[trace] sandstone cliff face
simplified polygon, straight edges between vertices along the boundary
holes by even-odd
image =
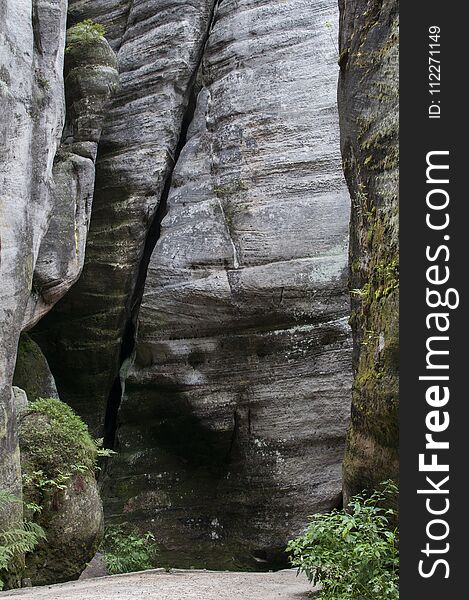
[[[349,201],[341,171],[335,96],[338,53],[334,45],[335,1],[179,0],[70,0],[68,13],[72,24],[89,18],[105,23],[110,44],[117,56],[119,83],[101,133],[102,104],[85,101],[83,91],[98,99],[116,86],[113,56],[104,42],[90,54],[69,52],[66,125],[60,149],[50,166],[51,203],[71,197],[48,217],[32,269],[37,284],[24,300],[21,329],[34,324],[77,277],[69,268],[74,248],[81,264],[91,205],[90,177],[83,160],[96,161],[96,179],[84,269],[78,282],[31,333],[46,353],[60,396],[120,453],[109,462],[103,488],[108,519],[129,521],[144,530],[154,531],[161,547],[161,562],[179,566],[266,568],[284,561],[284,543],[303,528],[306,515],[340,503],[342,457],[350,402],[350,343],[346,286]],[[81,229],[69,219],[74,201],[85,228]],[[99,76],[85,86],[89,72],[80,62],[88,60]],[[65,249],[53,245],[60,239],[67,240]],[[70,246],[72,229],[80,241]]]
[[[174,163],[186,109],[208,29],[212,7],[212,0],[199,0],[190,2],[153,0],[138,2],[80,1],[70,1],[70,16],[77,21],[89,18],[101,21],[106,25],[111,44],[117,52],[120,76],[120,88],[108,112],[100,145],[92,220],[88,240],[84,272],[78,283],[48,319],[41,323],[38,338],[47,355],[62,397],[84,417],[94,432],[101,435],[110,393],[120,396],[119,368],[133,334],[132,329],[139,303],[149,255],[158,229],[158,209]]]
[[[349,413],[349,344],[346,275],[348,197],[341,173],[335,105],[336,55],[328,24],[336,18],[334,2],[260,3],[249,1],[218,3],[195,85],[198,92],[194,115],[173,175],[160,235],[150,261],[139,319],[135,351],[120,373],[126,389],[118,415],[117,458],[110,463],[105,494],[108,517],[131,521],[158,536],[161,561],[182,566],[257,568],[285,561],[284,548],[287,539],[302,529],[306,515],[339,504],[344,435]]]
[[[77,125],[77,116],[69,110],[72,133],[61,142],[65,117],[65,106],[63,69],[67,2],[63,0],[45,0],[32,2],[25,0],[5,0],[0,7],[0,108],[2,116],[2,137],[0,156],[2,167],[0,233],[0,320],[2,327],[0,346],[0,400],[1,412],[0,435],[0,486],[20,494],[18,453],[15,410],[11,401],[11,386],[20,331],[30,328],[67,290],[79,276],[83,263],[94,181],[94,162],[100,130],[99,118],[85,134]],[[100,112],[111,92],[116,74],[108,60],[112,52],[106,43],[102,42],[108,49],[107,71],[103,74],[97,64],[92,76],[68,72],[80,89],[78,93],[86,105],[85,111]],[[91,80],[101,84],[90,91]],[[79,61],[84,66],[85,57]]]
[[[388,478],[397,478],[398,470],[398,168],[398,2],[394,0],[354,0],[340,3],[340,56],[339,105],[343,162],[352,202],[350,258],[352,297],[352,325],[354,340],[354,379],[351,427],[348,436],[344,468],[344,489],[346,498],[365,488],[375,488],[378,483]]]
[[[0,7],[1,35],[0,108],[2,116],[2,140],[0,149],[2,166],[1,194],[2,198],[2,213],[0,219],[0,278],[2,282],[0,297],[0,320],[2,324],[2,333],[0,353],[0,402],[1,406],[0,441],[0,484],[15,493],[20,493],[19,462],[16,429],[16,414],[11,402],[11,385],[18,341],[31,293],[34,269],[42,239],[46,232],[52,207],[50,188],[54,155],[60,141],[64,114],[62,67],[65,38],[66,0],[39,3],[31,14],[31,2],[24,0],[5,0]],[[44,28],[39,32],[41,18]]]

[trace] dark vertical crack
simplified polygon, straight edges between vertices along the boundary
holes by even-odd
[[[225,459],[227,463],[231,461],[230,460],[236,440],[238,436],[240,424],[239,421],[239,416],[237,410],[233,410],[233,428],[229,448]]]
[[[150,259],[156,244],[160,236],[162,222],[167,213],[167,203],[172,181],[174,170],[182,150],[186,143],[188,130],[194,116],[198,91],[197,75],[202,62],[206,46],[213,24],[219,2],[217,0],[212,6],[196,66],[192,74],[187,87],[187,104],[182,120],[177,144],[166,177],[160,200],[147,235],[134,290],[129,304],[128,315],[123,332],[118,365],[118,374],[113,383],[107,400],[104,424],[104,447],[109,448],[114,448],[117,428],[118,428],[118,414],[123,394],[122,375],[122,367],[134,352],[136,342],[137,320],[143,295]]]
[[[37,51],[40,55],[43,55],[42,41],[41,36],[41,30],[39,18],[38,13],[37,3],[38,2],[34,1],[32,7],[32,23],[34,43]]]

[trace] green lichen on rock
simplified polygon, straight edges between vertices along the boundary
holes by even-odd
[[[213,186],[214,193],[219,197],[222,198],[247,190],[248,186],[245,182],[240,179],[236,179],[224,185]]]
[[[26,575],[37,585],[66,581],[77,577],[94,554],[101,541],[103,532],[103,518],[102,507],[95,478],[95,471],[98,448],[89,434],[87,427],[71,408],[57,399],[38,399],[27,406],[19,416],[19,434],[24,498],[27,505],[40,507],[29,516],[44,528],[47,540],[40,543],[34,553],[26,556]]]
[[[343,165],[352,200],[350,252],[350,275],[352,306],[351,324],[354,338],[353,364],[354,378],[351,425],[348,435],[344,466],[344,488],[345,500],[364,489],[374,489],[381,480],[398,478],[398,347],[399,259],[398,232],[398,168],[399,156],[398,133],[398,3],[394,0],[353,0],[341,3],[341,26],[340,39],[342,51],[348,50],[348,60],[341,68],[339,88],[339,104]]]

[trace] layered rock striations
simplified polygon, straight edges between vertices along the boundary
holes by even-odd
[[[78,277],[82,267],[94,184],[94,163],[103,109],[112,89],[116,74],[112,66],[112,52],[104,40],[100,44],[107,47],[106,72],[102,73],[101,64],[89,65],[84,57],[79,59],[82,74],[68,73],[67,77],[75,77],[74,100],[78,94],[83,104],[82,119],[89,110],[94,113],[86,132],[77,124],[78,117],[68,110],[71,135],[63,139],[65,116],[64,78],[63,74],[67,2],[63,0],[45,0],[32,2],[25,0],[5,0],[0,7],[0,105],[2,116],[2,137],[0,156],[2,166],[0,232],[0,321],[2,325],[0,344],[0,486],[20,495],[19,463],[15,409],[12,402],[11,387],[20,333],[34,325],[68,289]]]
[[[335,93],[338,51],[333,38],[337,11],[334,0],[280,2],[276,0],[70,0],[68,24],[81,28],[86,18],[104,23],[109,44],[99,37],[91,48],[68,38],[65,69],[67,113],[64,126],[61,50],[55,68],[60,105],[56,112],[54,135],[40,147],[54,150],[35,171],[47,191],[41,231],[30,212],[32,242],[23,243],[20,264],[34,246],[29,279],[24,282],[16,336],[9,344],[15,353],[20,331],[35,326],[31,334],[47,356],[60,397],[74,408],[109,446],[114,444],[119,454],[109,461],[102,484],[108,520],[121,520],[157,535],[162,565],[266,569],[283,563],[285,542],[302,529],[307,515],[340,504],[342,455],[350,407],[350,338],[348,325],[347,262],[349,198],[341,170]],[[63,3],[43,0],[37,6],[63,8]],[[45,104],[40,119],[51,119],[54,114]],[[64,45],[64,16],[61,11],[61,41]],[[51,19],[45,19],[48,33],[54,33]],[[38,380],[37,388],[53,382]],[[45,35],[36,27],[35,39]]]
[[[344,490],[347,497],[366,488],[371,489],[385,479],[398,477],[398,259],[398,12],[398,2],[394,0],[354,0],[340,3],[340,55],[339,106],[343,165],[352,200],[350,256],[352,297],[352,326],[354,341],[353,363],[354,373],[352,416],[344,465]]]
[[[46,353],[57,382],[59,394],[81,414],[96,434],[102,435],[107,405],[120,397],[119,368],[128,351],[149,255],[158,229],[158,206],[164,207],[165,188],[174,164],[193,81],[200,61],[209,25],[212,8],[212,0],[198,0],[189,2],[152,0],[145,2],[76,1],[70,3],[70,17],[76,21],[92,18],[103,21],[118,58],[120,87],[107,114],[99,150],[92,219],[88,238],[84,271],[78,283],[37,330],[36,336]]]
[[[2,167],[1,190],[2,205],[0,221],[0,278],[2,282],[0,296],[0,320],[2,324],[0,355],[0,486],[16,493],[20,492],[19,458],[16,430],[16,417],[12,399],[11,383],[15,364],[16,350],[26,308],[31,293],[34,268],[41,240],[46,230],[51,207],[49,190],[54,154],[60,140],[64,114],[63,85],[61,70],[65,38],[66,1],[42,3],[40,12],[31,13],[31,3],[25,0],[18,1],[6,0],[0,7],[1,34],[0,39],[0,103],[2,118],[2,139],[0,148]],[[40,36],[38,21],[47,16],[48,27]]]
[[[282,563],[286,541],[303,528],[306,515],[333,507],[340,502],[342,456],[349,413],[350,357],[346,284],[349,200],[341,172],[336,107],[337,54],[330,29],[337,16],[334,2],[257,2],[246,0],[217,3],[211,30],[194,86],[198,95],[193,118],[172,179],[160,236],[151,257],[139,319],[134,352],[120,370],[125,389],[118,416],[117,443],[118,456],[109,464],[105,489],[108,518],[129,521],[156,534],[163,563],[181,566],[260,568]]]

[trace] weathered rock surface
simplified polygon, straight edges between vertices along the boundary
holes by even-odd
[[[347,497],[366,488],[375,488],[380,481],[398,477],[398,171],[398,2],[394,0],[349,0],[340,4],[340,58],[339,105],[343,162],[352,202],[350,259],[352,296],[352,325],[354,340],[354,379],[352,417],[344,466],[344,490]]]
[[[28,404],[28,398],[26,392],[22,389],[16,386],[12,386],[12,392],[13,402],[16,408],[16,412],[18,413],[26,408]]]
[[[86,252],[85,268],[79,282],[41,325],[36,335],[46,354],[57,382],[60,395],[82,415],[95,433],[101,435],[110,392],[120,397],[119,367],[127,351],[128,340],[132,338],[132,320],[138,307],[149,254],[158,224],[155,216],[173,165],[193,78],[198,67],[209,23],[213,0],[124,2],[103,0],[84,1],[76,0],[70,3],[70,15],[76,21],[91,18],[102,20],[108,30],[111,42],[117,53],[120,77],[120,88],[108,112],[100,145],[92,217]]]
[[[336,107],[337,57],[330,26],[336,19],[335,1],[278,3],[233,0],[218,3],[196,84],[199,91],[194,116],[174,172],[161,234],[151,258],[139,320],[135,353],[121,371],[125,392],[118,418],[117,443],[118,455],[109,465],[106,493],[108,517],[131,521],[158,536],[161,562],[179,566],[262,568],[285,562],[284,543],[303,528],[307,514],[331,508],[340,502],[342,457],[349,412],[350,382],[347,277],[348,196],[341,172]]]
[[[0,233],[0,320],[2,327],[0,346],[0,486],[20,494],[19,463],[16,429],[16,417],[12,401],[11,386],[20,331],[30,328],[67,290],[77,278],[82,268],[94,181],[94,159],[100,132],[99,115],[111,93],[116,74],[109,61],[112,51],[108,48],[104,74],[101,67],[90,63],[83,54],[78,61],[84,69],[75,77],[77,64],[72,66],[67,77],[75,78],[73,107],[80,98],[86,107],[79,113],[69,110],[72,133],[61,145],[65,111],[63,68],[67,2],[63,0],[43,0],[32,3],[28,0],[5,0],[0,7],[0,109],[3,116],[0,155],[2,167]],[[94,124],[86,132],[76,124],[87,110]]]
[[[38,398],[45,398],[58,397],[55,381],[44,356],[39,346],[25,333],[20,336],[18,347],[16,364],[13,379],[13,384],[24,390],[29,400],[33,401]]]
[[[25,319],[25,326],[31,326],[59,300],[77,280],[83,267],[88,230],[90,221],[95,179],[95,163],[102,126],[109,98],[117,87],[118,78],[116,57],[105,38],[86,42],[71,43],[67,48],[64,68],[66,99],[66,119],[62,137],[62,143],[55,158],[52,173],[54,185],[52,191],[54,205],[46,234],[42,241],[34,270],[33,289]]]
[[[157,534],[162,562],[183,566],[266,568],[283,563],[285,542],[303,528],[306,515],[340,503],[342,453],[349,412],[350,372],[346,258],[349,209],[347,190],[341,174],[335,101],[336,59],[333,24],[338,16],[334,0],[307,1],[205,0],[70,0],[71,23],[90,18],[104,22],[118,61],[119,87],[100,133],[105,103],[115,85],[115,61],[106,42],[66,54],[67,119],[57,154],[63,118],[63,98],[57,120],[54,151],[48,161],[47,209],[42,234],[38,235],[18,330],[31,327],[55,303],[53,310],[35,326],[33,334],[46,355],[62,399],[74,407],[96,433],[112,442],[117,431],[118,458],[110,461],[105,486],[109,519],[128,520]],[[80,278],[64,298],[56,303],[80,273],[87,233],[85,266]],[[90,229],[93,163],[96,158],[96,178]],[[136,321],[150,263],[137,333]]]
[[[46,542],[40,544],[31,555],[27,555],[25,576],[31,579],[33,585],[43,585],[68,581],[77,579],[95,553],[102,540],[104,523],[102,504],[96,481],[93,477],[76,474],[66,488],[42,504],[42,512],[39,520],[45,531],[47,538]]]
[[[0,183],[1,210],[0,219],[0,316],[1,328],[0,351],[0,486],[19,495],[21,491],[15,409],[12,403],[11,386],[19,337],[32,290],[34,269],[42,240],[47,230],[53,204],[51,193],[53,160],[61,138],[64,114],[64,101],[62,68],[65,37],[66,0],[46,0],[35,3],[33,13],[30,0],[4,0],[0,7],[0,110],[2,114],[0,156],[2,171]]]

